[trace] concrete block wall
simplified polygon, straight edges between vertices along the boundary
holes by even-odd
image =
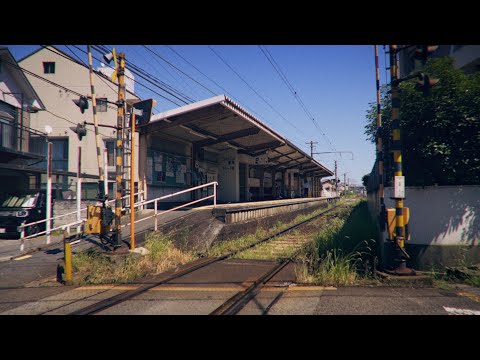
[[[419,269],[430,269],[434,267],[454,266],[462,261],[473,262],[480,262],[480,185],[463,185],[455,186],[406,187],[406,198],[403,205],[410,208],[410,216],[409,231],[412,239],[406,243],[406,251],[413,256],[412,267]],[[377,219],[379,208],[378,194],[371,191],[368,195],[369,209],[373,218]],[[385,203],[387,208],[394,208],[393,188],[387,187],[385,191]],[[380,233],[379,237],[385,252],[382,256],[388,262],[388,242],[386,233]]]

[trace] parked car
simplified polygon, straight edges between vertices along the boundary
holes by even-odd
[[[6,238],[11,239],[20,237],[20,233],[17,228],[23,223],[30,223],[45,219],[46,217],[46,193],[44,190],[35,192],[28,193],[4,195],[0,199],[0,238]],[[38,224],[25,228],[25,235],[31,235],[46,230],[46,222]],[[51,213],[53,214],[53,200]]]

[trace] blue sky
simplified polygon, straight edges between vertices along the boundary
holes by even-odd
[[[334,161],[338,160],[338,173],[342,182],[344,172],[351,183],[361,184],[361,177],[371,171],[375,157],[375,145],[366,141],[364,133],[365,117],[369,102],[376,102],[374,49],[372,45],[266,45],[267,49],[316,121],[317,127],[305,112],[257,45],[215,45],[211,46],[256,92],[268,102],[270,107],[215,55],[208,45],[170,45],[173,49],[224,89],[220,88],[173,52],[168,46],[159,45],[147,46],[216,94],[225,93],[259,118],[305,151],[310,154],[309,140],[318,142],[314,151],[318,152],[333,151],[350,151],[354,153],[354,161],[349,154],[327,154],[313,155],[316,159],[330,169],[334,170]],[[126,59],[193,99],[198,100],[210,98],[213,94],[173,68],[140,45],[107,45],[125,53]],[[165,111],[178,106],[136,84],[135,91],[143,98],[153,98],[157,100],[156,110]],[[17,60],[37,49],[40,45],[7,45]],[[379,46],[381,84],[385,83],[385,67],[383,47]],[[87,55],[73,47],[57,46],[67,53],[74,52],[86,63]],[[94,51],[94,57],[101,58],[100,54]],[[143,80],[137,79],[148,86],[154,88]],[[100,66],[95,59],[94,66]],[[80,49],[87,50],[83,44]],[[154,89],[163,94],[162,90]],[[184,104],[173,98],[177,103]]]

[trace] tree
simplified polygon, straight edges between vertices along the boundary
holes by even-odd
[[[454,68],[454,60],[448,56],[443,58],[432,59],[427,62],[424,72],[432,77],[440,80],[439,84],[432,89],[430,96],[426,97],[415,86],[415,79],[400,84],[400,125],[402,141],[402,160],[407,186],[480,184],[480,120],[480,73],[465,74],[460,70]],[[384,145],[384,166],[387,183],[390,183],[393,173],[390,147],[391,141],[391,110],[390,97],[383,86],[382,91],[382,124],[384,128],[382,136]],[[376,103],[371,103],[366,115],[367,121],[365,132],[368,140],[375,143],[376,129]]]

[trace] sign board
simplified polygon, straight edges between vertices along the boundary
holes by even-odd
[[[405,198],[405,177],[403,176],[395,176],[394,179],[394,198]]]

